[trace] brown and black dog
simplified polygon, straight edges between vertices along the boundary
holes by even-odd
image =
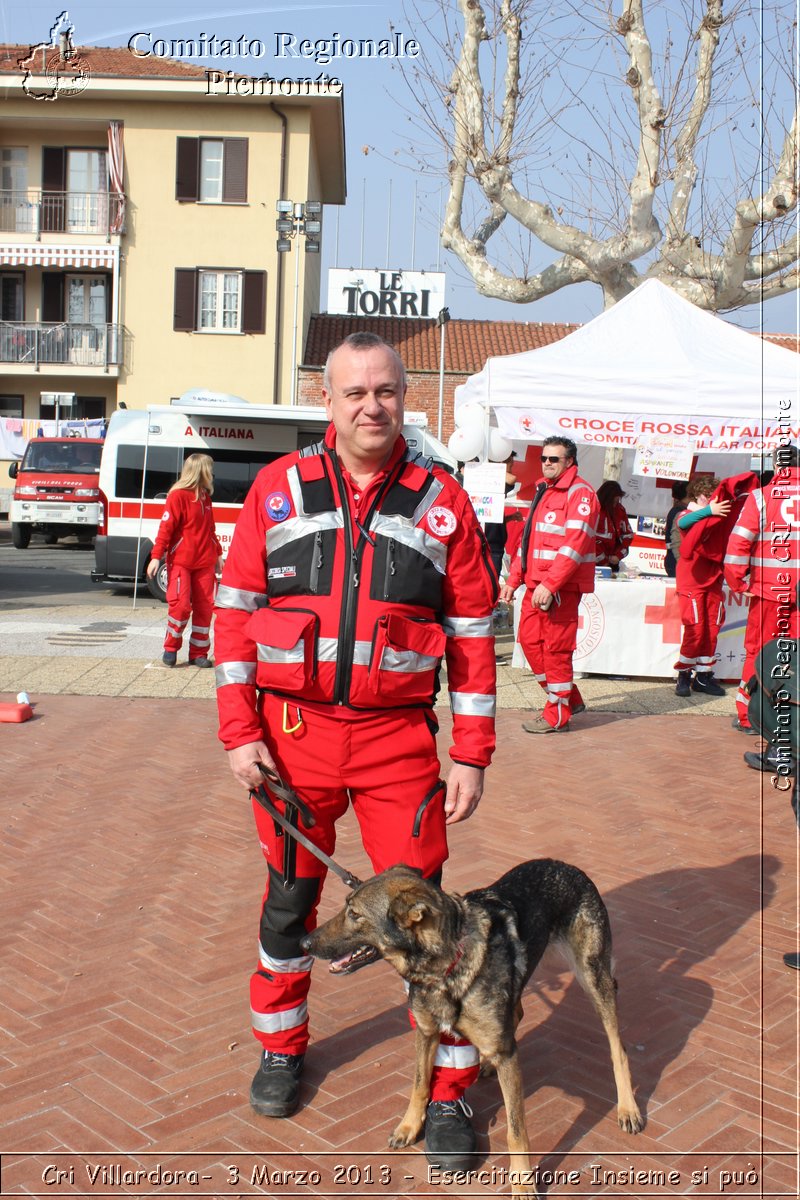
[[[602,1021],[609,1043],[617,1091],[617,1114],[621,1129],[635,1134],[644,1126],[633,1092],[627,1056],[619,1034],[616,1001],[616,982],[612,974],[611,933],[607,910],[594,884],[582,870],[556,860],[538,859],[518,865],[489,887],[461,895],[449,894],[411,868],[396,866],[354,888],[341,912],[303,939],[302,950],[322,959],[338,959],[365,945],[374,947],[409,983],[409,1004],[416,1022],[414,1084],[407,1111],[388,1142],[391,1148],[410,1146],[422,1132],[429,1094],[429,1083],[440,1031],[453,1032],[471,1041],[485,1061],[496,1069],[506,1109],[513,1194],[518,1197],[535,1197],[529,1160],[529,1146],[524,1117],[524,1094],[515,1038],[516,1027],[522,1015],[521,994],[548,944],[559,942]]]

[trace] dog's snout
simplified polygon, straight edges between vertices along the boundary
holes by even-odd
[[[300,949],[306,954],[310,952],[312,945],[311,935],[305,934],[299,943]]]

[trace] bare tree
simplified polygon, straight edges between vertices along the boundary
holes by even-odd
[[[608,307],[648,278],[658,278],[701,307],[720,312],[764,300],[798,287],[798,94],[794,68],[797,24],[793,3],[780,0],[767,10],[761,0],[740,0],[723,12],[723,0],[660,0],[646,14],[643,0],[583,0],[575,5],[557,0],[435,0],[418,0],[412,20],[426,57],[406,77],[414,96],[417,125],[432,136],[434,147],[418,147],[419,162],[446,164],[450,189],[440,239],[465,265],[482,295],[524,304],[573,283],[590,281],[601,287]],[[522,238],[509,237],[509,216]]]

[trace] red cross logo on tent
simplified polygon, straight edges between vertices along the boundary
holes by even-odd
[[[674,587],[668,587],[666,592],[663,606],[649,605],[645,607],[644,624],[662,625],[662,643],[681,643],[682,629],[677,592]]]

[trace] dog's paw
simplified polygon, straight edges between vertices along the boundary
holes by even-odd
[[[621,1129],[625,1132],[635,1134],[641,1131],[644,1127],[644,1120],[636,1106],[630,1109],[618,1108],[618,1122]]]
[[[412,1144],[416,1141],[421,1131],[421,1126],[416,1127],[403,1121],[394,1130],[388,1141],[389,1148],[396,1149],[403,1148]]]

